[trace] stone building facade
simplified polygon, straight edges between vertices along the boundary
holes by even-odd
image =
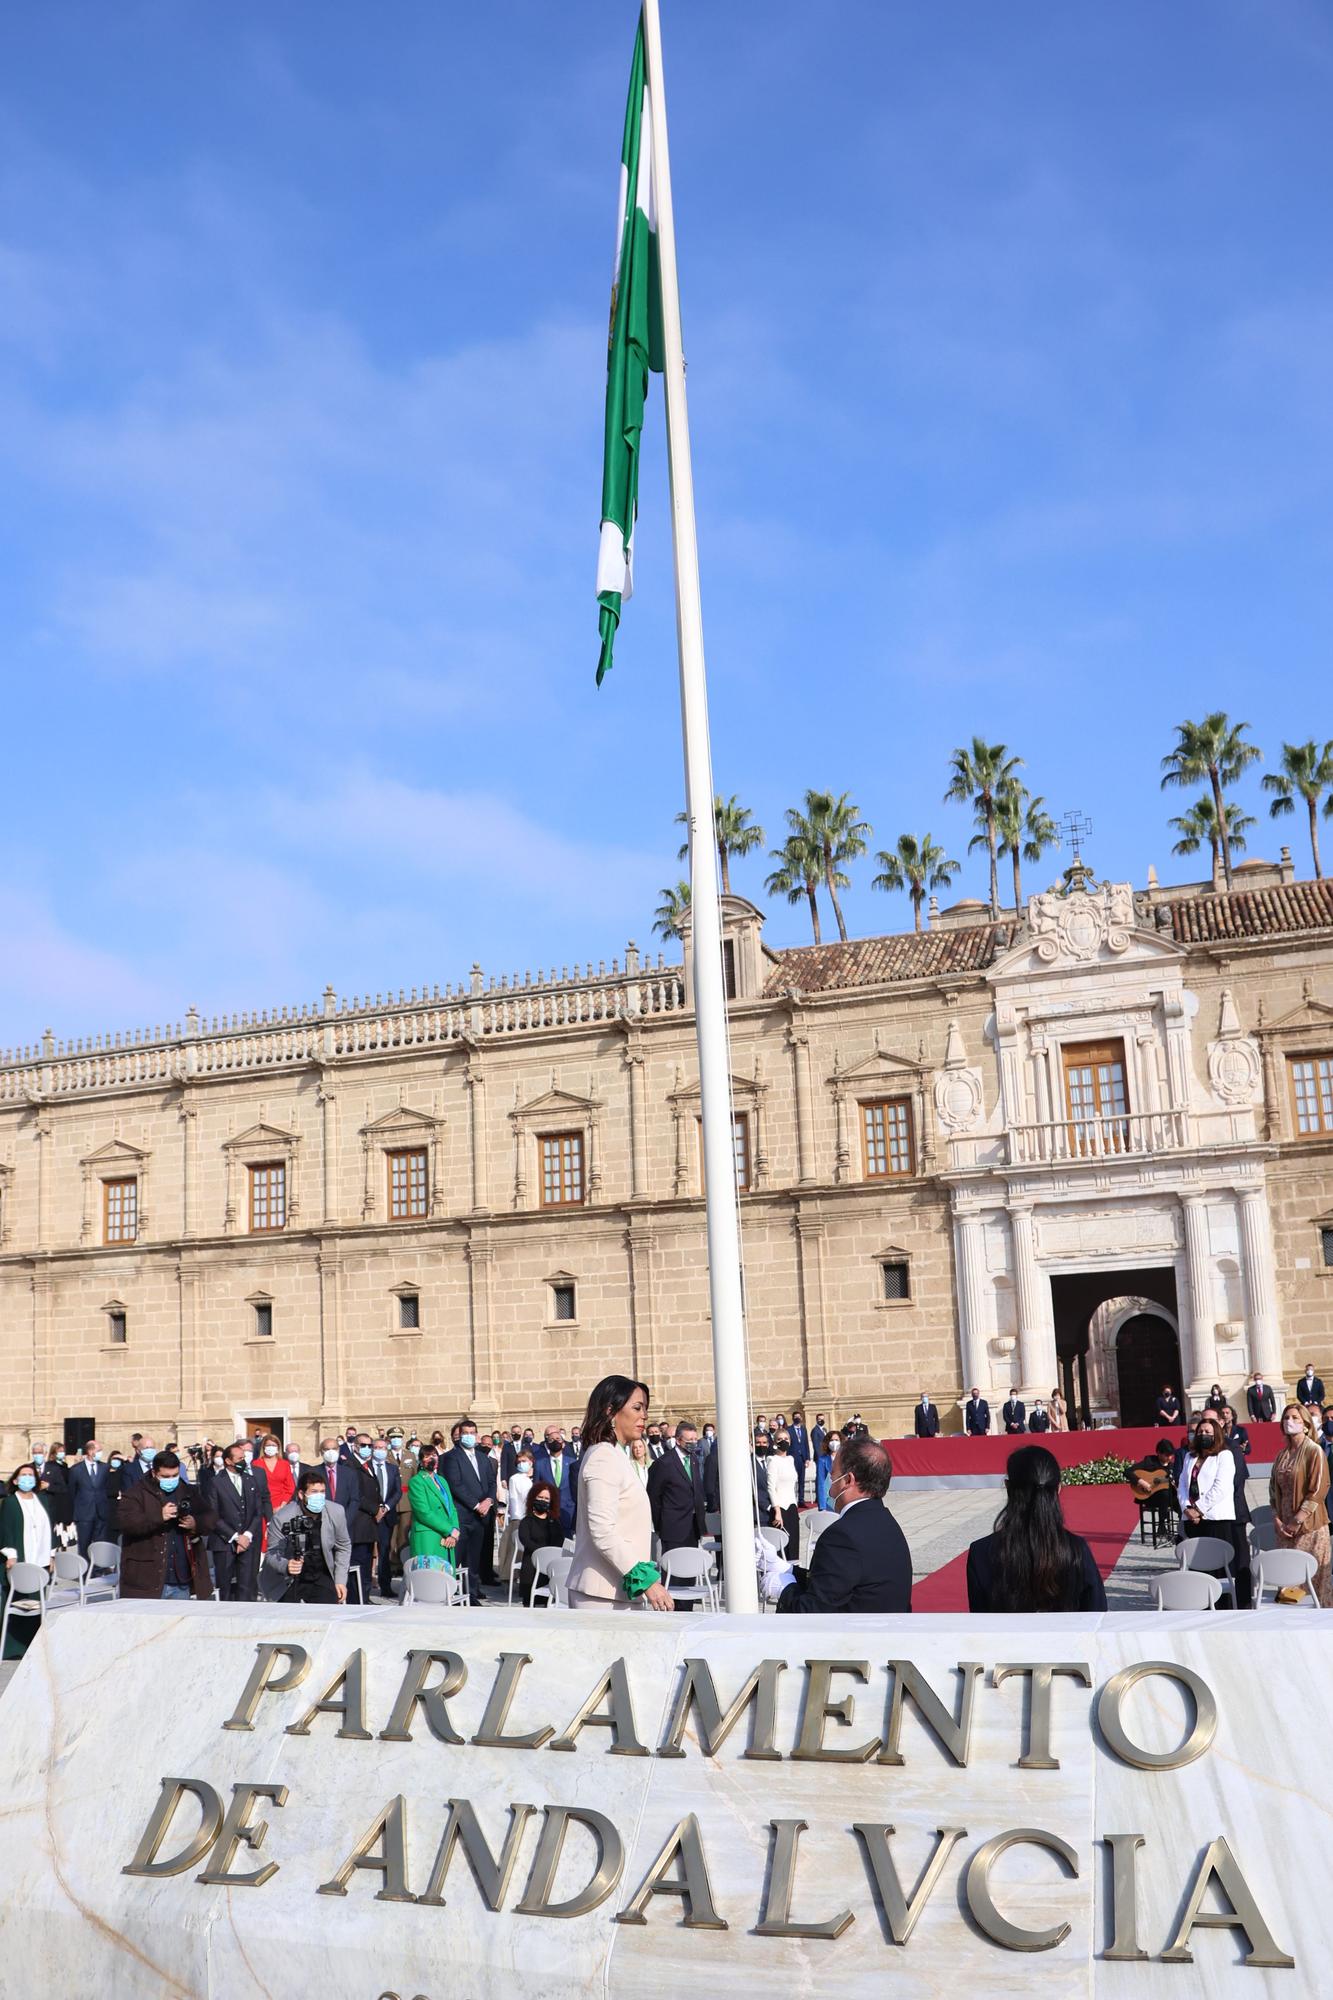
[[[0,1060],[0,1438],[5,1462],[72,1416],[92,1416],[104,1437],[230,1435],[246,1420],[275,1420],[304,1446],[347,1421],[575,1418],[594,1379],[613,1367],[644,1377],[661,1407],[703,1415],[712,1392],[689,940],[682,965],[622,964],[347,1004],[328,991],[318,1007],[18,1051]],[[1333,888],[1295,880],[1285,860],[1242,868],[1235,892],[1074,882],[991,924],[981,905],[957,905],[923,932],[772,952],[757,908],[733,896],[724,909],[751,1376],[756,1406],[858,1411],[883,1434],[906,1430],[921,1388],[951,1407],[973,1381],[992,1396],[1047,1394],[1058,1380],[1085,1409],[1135,1418],[1169,1373],[1189,1392],[1240,1385],[1253,1368],[1289,1382],[1308,1358],[1333,1383]]]

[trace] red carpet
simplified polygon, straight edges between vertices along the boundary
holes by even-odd
[[[1088,1542],[1103,1579],[1109,1576],[1138,1522],[1138,1509],[1127,1484],[1102,1487],[1063,1488],[1060,1497],[1066,1525]],[[967,1611],[966,1550],[913,1587],[913,1613]]]
[[[927,1440],[912,1438],[885,1438],[881,1440],[891,1457],[896,1478],[969,1474],[1003,1475],[1012,1450],[1034,1442],[1051,1451],[1063,1467],[1113,1455],[1134,1461],[1152,1453],[1159,1436],[1168,1435],[1174,1443],[1184,1442],[1184,1428],[1179,1425],[1136,1429],[1113,1429],[1017,1436],[991,1435],[974,1439],[950,1434]],[[1249,1424],[1253,1464],[1271,1463],[1283,1448],[1280,1425]]]

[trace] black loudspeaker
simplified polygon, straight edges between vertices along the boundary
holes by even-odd
[[[96,1427],[94,1417],[65,1417],[63,1429],[63,1442],[66,1453],[71,1457],[80,1453],[84,1444],[88,1439],[96,1436]]]

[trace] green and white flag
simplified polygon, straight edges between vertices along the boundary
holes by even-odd
[[[663,371],[662,319],[652,155],[652,126],[642,17],[634,50],[622,148],[616,255],[611,296],[600,543],[597,572],[601,646],[597,677],[599,686],[611,666],[614,641],[623,603],[632,595],[633,536],[637,509],[640,445],[649,370]]]

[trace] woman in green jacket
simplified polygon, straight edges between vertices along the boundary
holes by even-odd
[[[448,1484],[438,1470],[438,1453],[434,1446],[427,1446],[422,1453],[419,1468],[409,1482],[408,1496],[411,1513],[410,1553],[420,1567],[455,1569],[459,1526],[457,1512]]]

